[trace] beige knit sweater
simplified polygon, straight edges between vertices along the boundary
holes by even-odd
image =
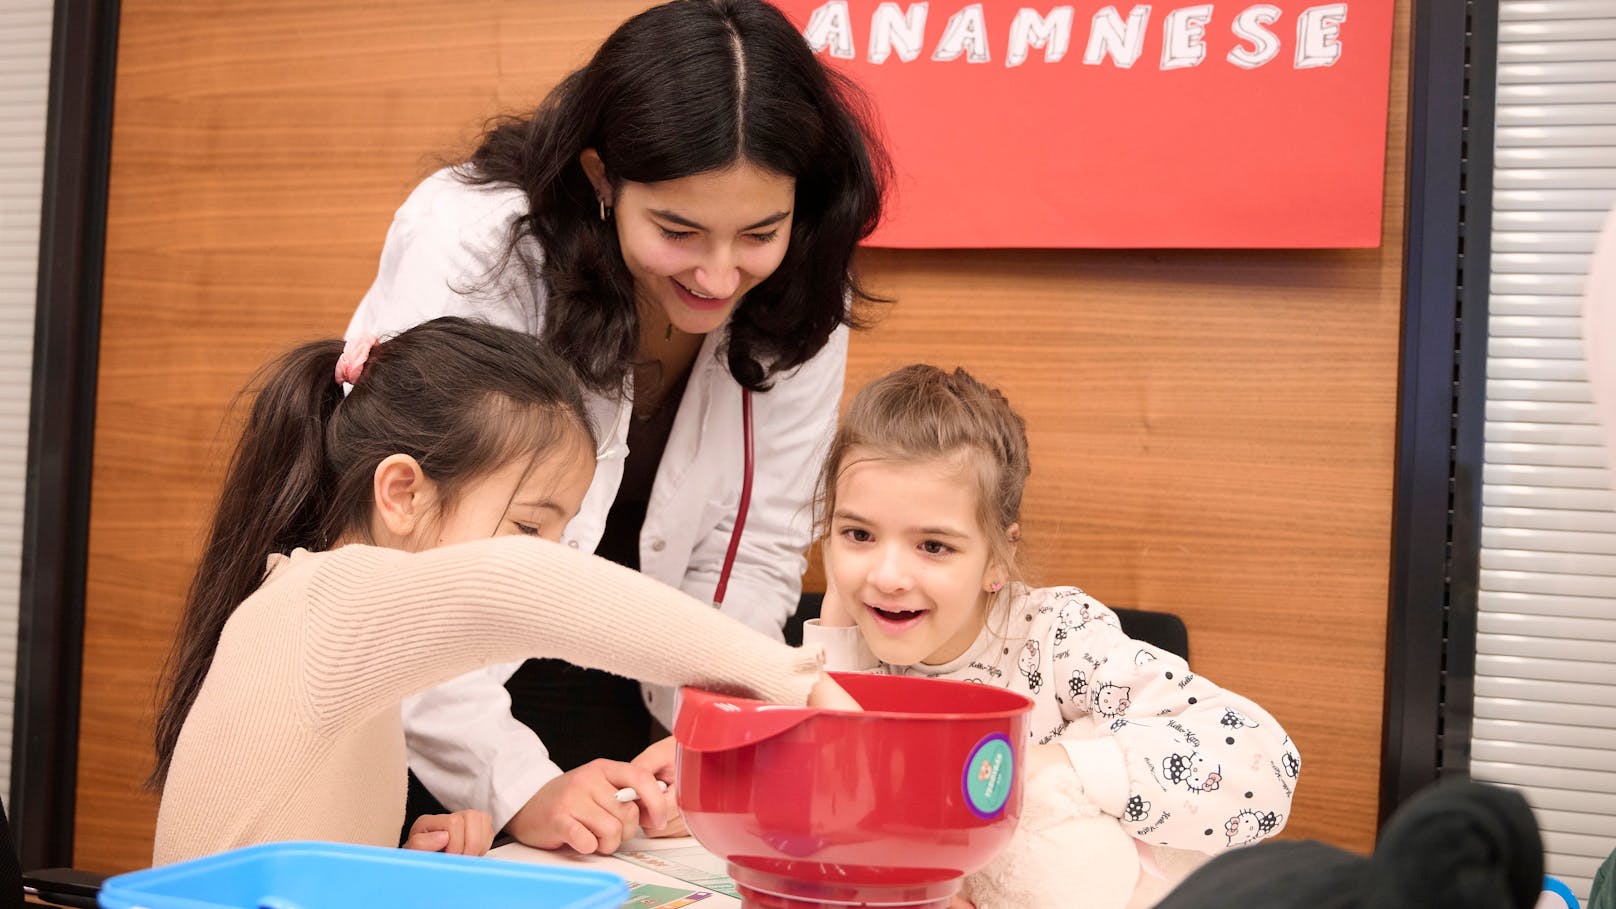
[[[178,739],[159,810],[153,861],[164,864],[259,842],[306,839],[395,846],[405,817],[406,759],[399,704],[405,697],[486,664],[532,657],[556,658],[653,682],[742,692],[780,703],[803,704],[819,672],[820,654],[790,648],[724,617],[711,607],[624,567],[531,537],[505,537],[414,553],[354,544],[329,552],[272,556],[266,581],[234,613],[222,633],[214,661]]]

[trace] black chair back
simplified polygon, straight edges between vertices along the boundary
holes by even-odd
[[[24,906],[24,894],[20,863],[3,802],[0,802],[0,909],[19,909]]]
[[[1189,660],[1189,645],[1187,627],[1180,617],[1174,614],[1119,607],[1112,607],[1121,622],[1122,629],[1129,637],[1145,642],[1172,653],[1187,661]]]

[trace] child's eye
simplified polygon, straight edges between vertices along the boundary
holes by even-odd
[[[924,552],[931,555],[942,555],[953,551],[952,547],[939,541],[933,540],[927,540],[922,543],[921,547]]]
[[[541,528],[533,525],[526,524],[519,522],[513,522],[520,534],[531,536],[537,536],[541,534]]]
[[[842,535],[851,542],[862,543],[871,541],[873,537],[868,531],[861,528],[847,528],[842,531]]]
[[[752,240],[760,244],[766,244],[775,240],[779,234],[779,228],[763,233],[756,233],[746,235]]]
[[[691,237],[695,235],[695,231],[685,230],[674,230],[658,225],[658,227],[665,239],[676,241],[683,240]]]

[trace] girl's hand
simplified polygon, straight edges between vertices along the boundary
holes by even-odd
[[[667,838],[689,836],[690,832],[670,790],[666,795],[672,808],[669,821],[663,826],[659,828],[653,828],[641,827],[643,835],[650,838]]]
[[[545,784],[511,820],[505,830],[525,845],[543,849],[557,849],[565,845],[581,853],[611,854],[639,827],[658,829],[668,828],[670,799],[661,790],[654,775],[641,766],[598,758],[556,778]],[[622,788],[634,788],[640,799],[620,802],[615,795]]]
[[[807,702],[808,706],[824,709],[847,711],[863,711],[862,706],[828,674],[822,673],[810,692]]]
[[[676,779],[677,743],[673,736],[667,736],[653,743],[632,760],[631,764],[644,770],[662,782],[667,783],[671,792]]]
[[[446,814],[420,816],[411,826],[403,848],[421,851],[480,856],[489,850],[494,835],[490,815],[475,809]]]
[[[652,824],[647,811],[642,808],[640,826],[645,836],[654,838],[684,836],[689,835],[689,830],[685,824],[675,796],[676,743],[672,735],[653,743],[630,763],[649,772],[658,780],[668,785],[667,791],[660,794],[669,813],[667,822],[659,827]]]
[[[822,545],[825,553],[822,564],[826,590],[823,597],[819,620],[820,627],[849,627],[855,624],[851,615],[843,604],[834,584],[828,552],[828,543]]]

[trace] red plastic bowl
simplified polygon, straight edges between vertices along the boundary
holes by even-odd
[[[748,907],[805,907],[843,905],[945,906],[965,875],[985,865],[1008,841],[1020,812],[1022,785],[1021,763],[1030,699],[992,686],[917,678],[837,673],[836,679],[867,711],[858,713],[781,706],[685,688],[674,732],[678,743],[678,795],[686,822],[702,846],[726,859]]]

